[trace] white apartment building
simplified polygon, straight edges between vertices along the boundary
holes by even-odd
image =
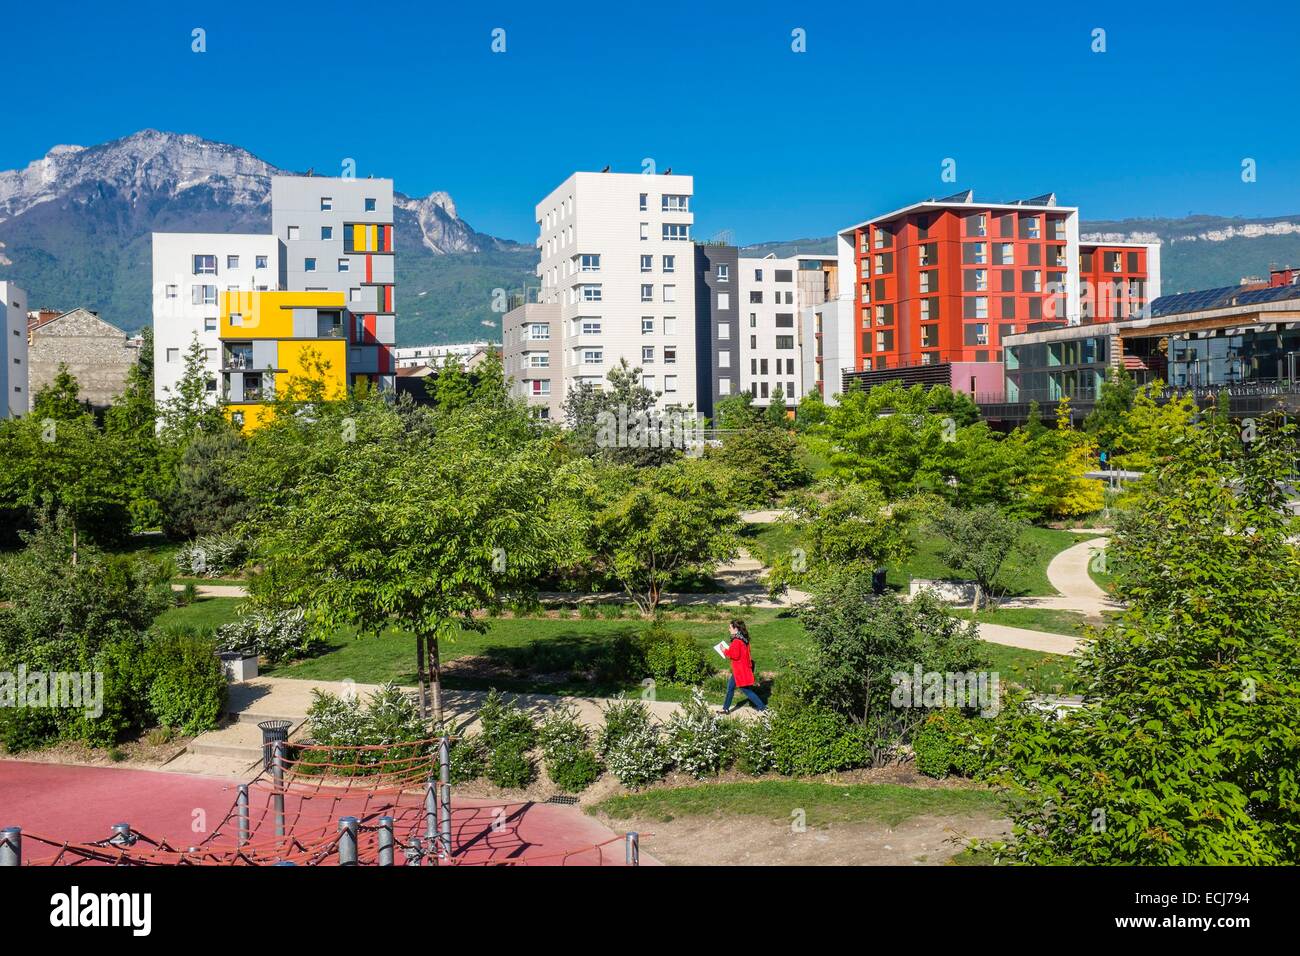
[[[503,321],[503,337],[502,360],[512,395],[523,399],[538,417],[545,420],[560,421],[564,396],[563,369],[560,328],[560,306],[556,303],[524,303],[507,313]]]
[[[162,404],[172,395],[184,373],[186,353],[197,336],[207,356],[209,394],[216,400],[219,374],[219,291],[262,291],[284,289],[280,245],[273,235],[209,233],[153,233],[152,240],[154,350],[155,354],[155,400]]]
[[[27,293],[12,282],[0,281],[0,418],[21,416],[27,413],[29,404],[28,341],[27,334]]]
[[[438,369],[451,357],[458,359],[462,365],[466,365],[476,354],[484,353],[490,348],[487,341],[441,345],[426,345],[396,348],[394,352],[397,368],[429,367]]]
[[[838,395],[842,392],[842,371],[854,367],[854,303],[850,292],[842,296],[835,296],[818,304],[805,306],[800,311],[800,322],[802,333],[802,380],[805,386],[805,393],[817,390],[828,405],[838,405]]]
[[[551,346],[558,346],[559,369],[554,369],[548,404],[558,400],[574,383],[586,381],[600,388],[621,359],[643,370],[643,384],[662,395],[661,405],[696,405],[696,319],[692,198],[693,177],[667,174],[575,173],[537,204],[540,303],[557,305],[558,315],[550,330]],[[521,368],[507,366],[506,373],[520,379]],[[515,321],[522,320],[527,309],[521,309]]]
[[[767,406],[779,386],[787,406],[795,406],[814,382],[805,378],[804,358],[808,343],[799,317],[806,307],[823,303],[835,289],[827,287],[828,275],[833,283],[836,261],[834,256],[804,255],[782,258],[770,255],[763,258],[739,258],[739,311],[741,318],[741,388],[752,393],[756,405]]]

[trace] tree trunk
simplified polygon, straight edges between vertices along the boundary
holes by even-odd
[[[419,699],[420,717],[428,719],[428,696],[425,675],[425,637],[421,634],[416,635],[417,672],[419,687]]]
[[[440,656],[439,642],[437,636],[433,635],[428,638],[429,646],[430,679],[433,695],[434,718],[440,733],[443,728],[443,698],[441,685]]]
[[[76,525],[73,522],[72,529],[72,543],[71,564],[75,567],[78,562],[78,534]]]

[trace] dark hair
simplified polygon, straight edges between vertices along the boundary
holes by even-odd
[[[739,635],[746,643],[750,643],[750,638],[747,627],[743,621],[738,619],[730,621],[730,626],[738,631]]]

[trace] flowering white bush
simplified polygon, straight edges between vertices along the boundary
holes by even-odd
[[[253,605],[237,621],[218,627],[216,631],[217,649],[221,651],[248,651],[264,657],[272,663],[306,656],[320,644],[320,639],[311,633],[303,612],[300,608],[276,609]]]
[[[186,576],[203,577],[217,577],[238,569],[246,554],[245,544],[239,537],[228,533],[215,533],[200,536],[180,547],[175,553],[174,560],[179,573]]]
[[[657,726],[648,724],[630,730],[618,738],[605,757],[606,768],[625,786],[634,789],[647,785],[663,778],[672,762],[667,743]]]
[[[696,689],[688,703],[670,718],[667,728],[669,754],[680,770],[697,778],[716,775],[729,763],[734,750],[737,731],[733,724],[711,711],[700,690]]]

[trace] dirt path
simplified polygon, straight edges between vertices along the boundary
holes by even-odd
[[[617,829],[642,832],[642,847],[666,865],[875,865],[880,866],[944,865],[962,850],[970,838],[995,839],[1010,834],[1010,821],[977,816],[915,816],[893,827],[880,823],[833,823],[795,833],[791,825],[760,818],[715,815],[684,817],[665,822],[653,820],[618,821]]]

